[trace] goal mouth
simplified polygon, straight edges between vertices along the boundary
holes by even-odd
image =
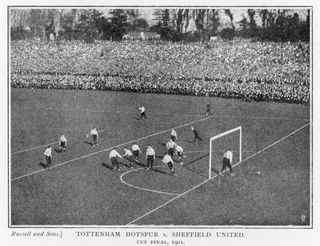
[[[210,138],[209,151],[209,160],[208,175],[208,179],[211,179],[215,175],[220,175],[222,170],[222,163],[223,157],[226,151],[231,151],[232,155],[231,165],[234,163],[238,163],[242,161],[242,125],[237,127],[229,130],[219,134]],[[228,168],[225,170],[228,171]]]

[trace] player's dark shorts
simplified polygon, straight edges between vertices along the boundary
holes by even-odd
[[[128,156],[129,163],[132,164],[134,160],[134,156],[133,155],[129,155],[131,156]]]
[[[111,160],[111,162],[114,168],[116,166],[118,168],[119,168],[119,164],[117,158],[116,157],[112,157]]]
[[[151,167],[152,169],[154,161],[154,156],[152,155],[148,155],[147,158],[147,167]]]
[[[62,148],[66,148],[66,142],[62,142],[61,140],[60,145]]]
[[[176,140],[176,136],[171,135],[171,140],[175,142]]]
[[[46,164],[47,166],[51,165],[52,162],[52,158],[50,156],[46,156]]]
[[[142,112],[140,116],[140,118],[144,118],[142,117],[147,118],[145,112]]]
[[[167,163],[168,166],[170,170],[173,170],[173,163],[171,161]]]
[[[168,150],[168,154],[171,156],[173,156],[174,152],[174,148],[169,148]]]
[[[92,135],[94,143],[96,143],[98,138],[97,135]]]
[[[223,164],[222,171],[226,169],[227,166],[230,170],[231,173],[232,171],[232,167],[230,163],[230,160],[228,158],[224,157],[223,158]]]
[[[139,150],[136,150],[132,152],[135,158],[139,158]]]

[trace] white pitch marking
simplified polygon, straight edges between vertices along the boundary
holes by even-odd
[[[171,199],[159,206],[153,209],[139,217],[135,219],[128,223],[126,224],[128,225],[132,224],[137,221],[141,219],[154,212],[163,207],[182,196],[197,188],[202,185],[211,180],[212,180],[218,176],[218,175],[214,174],[216,175],[211,178],[212,179],[208,179],[190,189]],[[294,131],[284,137],[269,145],[260,150],[254,154],[244,159],[240,162],[236,163],[236,164],[232,166],[235,167],[247,160],[248,160],[269,148],[284,140],[285,139],[299,131],[309,125],[311,123],[308,123],[306,124]]]
[[[208,150],[197,150],[195,151],[185,151],[182,153],[208,153]],[[241,152],[257,152],[254,150],[244,150]],[[212,152],[221,152],[226,150],[212,150]],[[239,152],[239,150],[233,150],[233,152]]]
[[[27,149],[21,150],[11,153],[11,155],[15,155],[16,154],[25,152],[33,150],[39,148],[46,146],[56,144],[60,142],[58,140],[57,142],[49,143],[33,147]],[[100,130],[97,132],[102,132],[106,130]],[[61,128],[55,128],[58,129],[63,129]]]
[[[241,118],[245,119],[249,119],[274,120],[302,120],[306,121],[310,119],[303,118],[297,119],[298,118],[291,119],[293,118],[277,117],[269,117],[249,116],[244,117],[238,116],[218,115],[213,115],[204,119],[213,118],[237,118],[241,119]],[[46,108],[36,108],[41,110],[42,109],[57,110],[62,111],[60,110],[73,111],[79,111],[77,110],[84,111],[101,112],[105,112],[105,110],[98,110],[78,109],[67,109],[69,108],[64,109]],[[52,144],[55,144],[59,142],[53,142],[55,143],[50,143],[33,147],[23,150],[18,151],[11,153],[12,155],[24,152],[29,151],[42,147]],[[148,113],[148,115],[162,115],[163,117],[163,114]],[[24,106],[26,107],[23,108],[30,109],[34,110],[34,108]],[[101,130],[97,132],[104,131],[106,130]],[[61,129],[59,128],[54,128],[57,129]]]
[[[137,169],[129,170],[126,172],[122,174],[121,173],[120,179],[123,184],[124,182],[124,184],[137,189],[147,191],[161,194],[174,195],[178,195],[180,194],[167,192],[162,191],[154,190],[141,187],[130,184],[123,180],[123,177],[127,174],[131,172],[142,170],[144,170],[144,168],[139,168]],[[162,165],[160,165],[155,166],[158,167]]]
[[[171,131],[172,128],[176,128],[176,129],[184,127],[188,125],[193,124],[197,122],[203,121],[211,118],[215,116],[211,116],[209,117],[203,118],[181,125],[175,127],[171,127],[170,129],[165,130],[155,133],[149,135],[133,140],[107,148],[96,152],[91,153],[87,155],[82,156],[63,162],[55,165],[50,168],[51,169],[61,166],[74,161],[89,157],[90,156],[107,151],[111,150],[111,149],[115,148],[132,143],[138,141],[154,136],[170,131]],[[42,169],[31,173],[16,177],[10,180],[12,181],[20,179],[38,173],[45,171],[47,171],[44,169]]]
[[[54,143],[49,143],[42,145],[37,146],[22,150],[17,151],[10,154],[12,155],[20,153],[29,151],[42,147],[58,143],[60,142],[52,142]]]

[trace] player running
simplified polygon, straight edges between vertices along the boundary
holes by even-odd
[[[172,141],[176,142],[178,139],[176,131],[173,129],[171,131],[171,137]]]
[[[153,170],[153,166],[155,157],[155,152],[153,148],[149,145],[148,146],[146,152],[147,168],[148,169],[149,169]]]
[[[109,154],[109,159],[110,159],[113,166],[113,171],[117,168],[118,171],[122,171],[121,170],[119,166],[119,163],[117,157],[122,158],[120,159],[124,159],[116,150],[114,147],[113,149]]]
[[[203,141],[203,140],[200,136],[200,135],[196,129],[195,130],[193,126],[191,126],[191,129],[194,135],[194,141],[193,141],[195,145],[198,139],[198,141]]]
[[[147,120],[146,114],[145,111],[145,107],[144,106],[140,106],[139,108],[140,112],[140,116],[139,120],[141,121],[143,117],[144,118]]]
[[[182,159],[187,157],[184,155],[183,154],[183,148],[181,146],[177,145],[175,148],[175,150],[179,158],[179,161],[182,166],[183,164],[183,163]]]
[[[135,143],[132,147],[132,151],[135,158],[137,161],[139,158],[140,153],[141,155],[141,150],[139,146],[137,146],[139,145]]]
[[[133,168],[133,165],[134,157],[131,151],[129,150],[125,147],[124,146],[124,150],[125,152],[122,156],[126,158],[129,162],[129,167],[132,168]]]
[[[172,175],[177,176],[174,171],[173,161],[170,155],[169,154],[165,154],[165,155],[162,160],[162,163],[166,164],[166,166],[167,164],[169,168],[172,174]]]
[[[67,141],[66,137],[62,134],[60,137],[59,142],[59,148],[62,153],[62,151],[64,152],[66,151]]]
[[[50,169],[50,167],[52,163],[52,149],[50,145],[49,145],[45,151],[44,153],[46,162],[46,168],[49,169]]]
[[[90,135],[92,135],[93,141],[93,146],[96,147],[98,146],[98,130],[97,132],[96,127],[95,127],[91,130]],[[87,136],[88,138],[88,135]]]
[[[174,151],[174,149],[177,144],[171,139],[167,142],[166,147],[168,151],[168,154],[172,157],[173,157]]]

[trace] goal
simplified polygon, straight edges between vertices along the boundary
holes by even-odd
[[[221,154],[225,151],[227,151],[227,147],[228,149],[229,147],[234,155],[233,160],[234,164],[236,160],[236,162],[241,162],[242,160],[242,128],[243,127],[239,126],[210,138],[209,153],[209,177],[207,178],[211,179],[212,177],[212,170],[214,170],[214,166],[221,168],[222,162],[222,158]],[[216,156],[216,153],[219,153],[219,156]]]

